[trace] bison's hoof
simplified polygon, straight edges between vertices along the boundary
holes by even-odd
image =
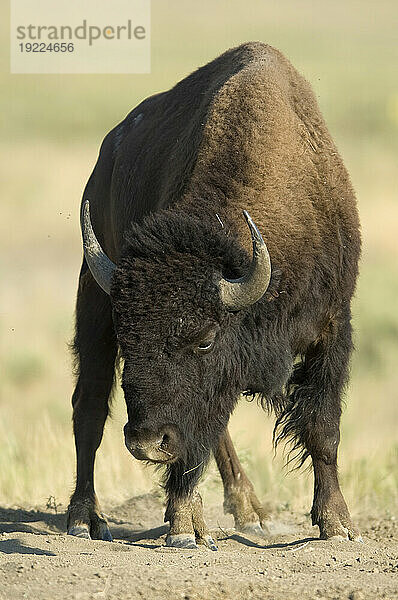
[[[166,539],[166,546],[171,547],[186,549],[198,549],[198,545],[194,534],[169,534]],[[212,537],[209,535],[205,535],[198,539],[198,543],[204,545],[208,548],[213,551],[218,551],[218,548]]]
[[[166,539],[166,546],[184,549],[198,549],[195,539],[195,534],[169,534]]]
[[[347,533],[340,534],[336,534],[328,537],[324,536],[320,536],[321,539],[325,539],[344,542],[351,541],[357,542],[360,543],[364,543],[362,536],[359,533],[358,535],[354,534],[350,534],[348,530],[347,529]]]
[[[111,533],[106,523],[98,518],[98,522],[91,526],[91,534],[88,525],[82,524],[73,526],[68,529],[68,534],[77,537],[87,539],[92,539],[105,541],[112,542],[113,540]]]
[[[88,522],[76,521],[76,520],[69,525],[67,533],[70,535],[81,538],[112,542],[113,540],[112,536],[107,523],[104,518],[94,514],[91,518],[87,519]]]
[[[108,526],[106,522],[101,522],[101,520],[98,526],[98,535],[99,536],[94,539],[99,539],[104,541],[113,542],[113,538]]]
[[[200,542],[207,546],[207,548],[208,548],[213,551],[218,551],[218,548],[215,542],[211,536],[209,535],[207,535],[202,538],[201,538]]]
[[[238,531],[246,535],[253,536],[263,539],[268,539],[268,531],[264,530],[260,522],[253,522],[251,523],[247,523],[241,526],[236,527],[237,531]]]
[[[340,518],[340,517],[330,515],[321,519],[319,523],[320,531],[320,538],[339,541],[353,541],[363,543],[363,540],[357,527],[352,523],[350,518],[345,516]]]
[[[83,524],[84,525],[76,525],[70,528],[69,529],[67,533],[70,535],[81,538],[88,539],[92,539],[90,535],[88,526]]]

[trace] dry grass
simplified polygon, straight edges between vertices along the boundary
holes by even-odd
[[[319,12],[313,2],[264,3],[253,0],[245,4],[223,1],[207,9],[189,0],[189,15],[176,0],[166,12],[158,0],[153,2],[153,72],[152,76],[111,77],[112,95],[108,77],[7,77],[2,109],[10,117],[4,126],[7,142],[0,146],[1,207],[0,222],[0,371],[0,503],[42,502],[51,495],[65,503],[73,486],[74,458],[70,403],[72,383],[67,342],[71,337],[73,306],[81,254],[77,215],[81,192],[93,164],[101,136],[142,97],[165,87],[223,49],[246,39],[264,39],[283,49],[314,84],[327,119],[346,160],[360,199],[364,246],[361,280],[354,308],[357,333],[357,348],[343,421],[343,436],[340,457],[342,483],[354,512],[379,508],[391,511],[398,503],[397,480],[398,467],[397,360],[398,320],[396,314],[398,283],[396,276],[398,209],[396,202],[396,146],[392,134],[398,123],[398,103],[391,76],[395,67],[392,22],[397,11],[393,3],[381,2],[373,15],[374,4],[349,1],[343,9],[330,2]],[[274,460],[271,445],[272,421],[255,405],[243,401],[232,418],[232,433],[248,470],[262,497],[276,507],[287,504],[297,508],[310,508],[312,477],[302,472],[286,476],[279,453]],[[122,397],[118,393],[97,462],[97,488],[101,498],[115,502],[153,487],[156,477],[128,455],[121,438],[125,412]],[[220,487],[214,466],[210,467],[203,483],[204,495],[220,497]],[[192,36],[192,18],[198,19]]]

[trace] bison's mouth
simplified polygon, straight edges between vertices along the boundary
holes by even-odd
[[[161,448],[161,444],[159,447],[147,448],[132,448],[126,443],[128,449],[134,458],[156,464],[171,464],[177,460],[176,456]]]

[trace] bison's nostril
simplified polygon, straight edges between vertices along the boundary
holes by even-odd
[[[158,448],[159,451],[170,457],[174,456],[173,455],[170,451],[170,446],[169,444],[170,438],[168,434],[164,434],[160,445]]]
[[[163,449],[167,448],[168,444],[169,444],[170,438],[168,434],[164,434],[162,439],[161,446]]]

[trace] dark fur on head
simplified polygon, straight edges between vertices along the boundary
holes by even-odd
[[[255,371],[256,356],[261,357],[253,333],[258,330],[258,319],[272,310],[270,300],[277,284],[275,277],[267,294],[255,308],[235,313],[228,312],[220,300],[218,282],[221,277],[238,277],[248,269],[251,259],[230,229],[221,228],[216,219],[212,226],[181,212],[163,211],[145,219],[141,225],[136,225],[128,232],[122,257],[115,274],[111,293],[115,326],[124,361],[123,384],[130,422],[154,430],[163,424],[172,424],[178,428],[184,441],[184,452],[180,461],[169,468],[169,481],[173,488],[180,487],[184,490],[196,482],[227,423],[241,390],[247,388]],[[214,352],[203,356],[193,353],[192,342],[206,325],[219,327]],[[272,364],[280,353],[272,351]],[[285,376],[278,376],[278,388]],[[262,361],[257,369],[265,368]],[[268,380],[275,380],[275,372]]]

